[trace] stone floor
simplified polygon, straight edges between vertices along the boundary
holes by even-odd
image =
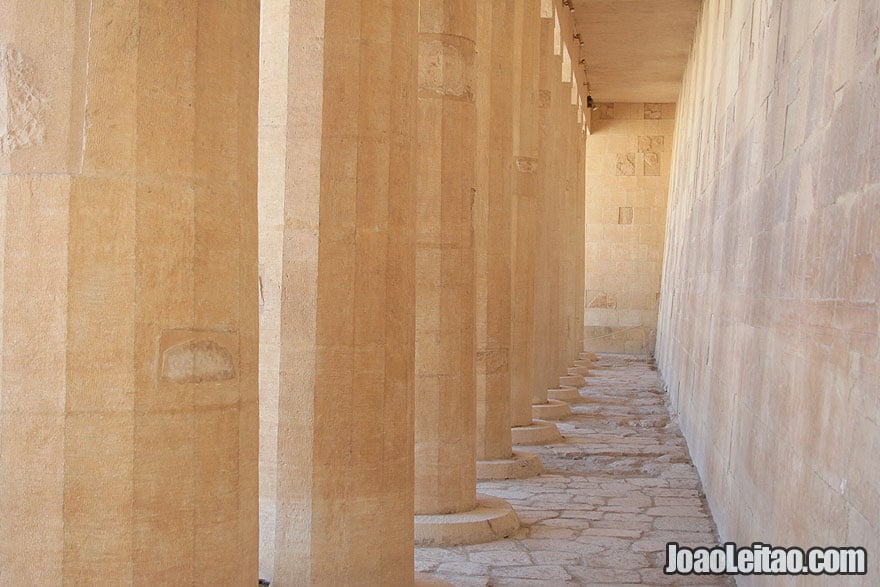
[[[529,449],[540,455],[547,473],[534,479],[479,483],[478,491],[508,500],[518,512],[524,527],[511,539],[487,544],[447,548],[416,548],[416,570],[438,576],[458,587],[473,587],[649,584],[654,585],[733,585],[727,578],[664,576],[665,542],[674,541],[690,546],[717,544],[716,533],[696,471],[691,462],[683,436],[670,417],[666,395],[662,391],[657,374],[641,356],[601,355],[581,393],[585,401],[572,405],[573,415],[558,423],[565,443]]]

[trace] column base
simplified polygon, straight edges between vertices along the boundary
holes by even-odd
[[[586,378],[589,374],[589,370],[587,367],[579,366],[575,366],[567,369],[568,375],[573,375],[580,376]]]
[[[559,378],[560,384],[562,386],[572,386],[578,388],[585,386],[586,382],[582,376],[578,375],[564,375]]]
[[[532,404],[532,414],[534,419],[540,419],[553,420],[562,418],[571,415],[570,405],[562,401],[548,399],[547,403],[541,404]]]
[[[519,529],[520,521],[511,505],[505,500],[477,493],[477,507],[471,511],[438,515],[415,515],[415,546],[450,546],[485,543],[509,537]]]
[[[569,402],[569,403],[576,402],[581,402],[585,400],[581,395],[578,389],[572,386],[561,386],[561,387],[547,390],[548,399]]]
[[[415,587],[454,587],[452,584],[439,577],[425,573],[415,573]]]
[[[598,356],[593,352],[583,352],[579,354],[579,358],[582,359],[586,359],[591,361],[595,361],[598,360]]]
[[[515,426],[511,428],[512,445],[516,446],[521,446],[542,445],[558,443],[562,442],[562,437],[555,423],[539,420],[533,420],[531,424],[527,426]]]
[[[477,460],[477,480],[484,480],[522,479],[537,476],[544,472],[543,466],[538,456],[534,454],[525,452],[514,452],[511,459]]]

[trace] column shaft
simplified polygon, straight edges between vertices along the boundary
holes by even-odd
[[[413,432],[415,164],[418,6],[409,0],[351,0],[299,2],[264,2],[264,58],[277,60],[275,71],[286,72],[286,84],[273,77],[264,78],[261,162],[275,170],[261,186],[263,286],[265,322],[280,325],[278,332],[265,331],[263,349],[267,369],[263,396],[262,573],[274,586],[323,585],[408,585],[413,583]],[[267,21],[271,17],[288,19],[286,28]]]
[[[416,352],[415,509],[417,514],[443,514],[474,509],[476,502],[476,443],[474,254],[472,208],[474,204],[475,112],[473,79],[476,3],[472,0],[422,0],[420,6],[419,45],[419,137],[417,199],[418,214],[416,256]]]
[[[476,454],[478,460],[510,459],[512,455],[510,424],[511,265],[512,156],[512,37],[514,2],[510,0],[479,3],[477,13],[477,101],[476,197],[474,209],[476,273],[476,346],[477,441]]]
[[[197,584],[255,584],[257,577],[257,261],[256,138],[259,13],[254,2],[189,0],[171,3],[88,3],[66,0],[54,2],[1,2],[0,93],[6,121],[0,154],[0,196],[2,211],[2,409],[0,413],[0,563],[4,585],[100,584],[124,585]]]
[[[512,33],[514,62],[513,77],[513,118],[514,198],[512,216],[512,271],[510,383],[511,389],[511,426],[529,426],[533,420],[531,411],[534,343],[534,288],[536,219],[535,210],[538,191],[538,172],[543,162],[539,160],[539,130],[537,113],[538,103],[540,60],[541,0],[526,0],[515,3],[515,26]]]
[[[533,404],[547,404],[547,388],[557,386],[560,330],[560,228],[558,214],[565,169],[564,137],[559,118],[561,97],[561,57],[558,53],[556,20],[546,18],[541,20],[541,54],[539,100],[540,152],[543,164],[539,171],[540,193],[535,211],[539,228],[536,241],[536,259],[534,285],[535,306],[534,321],[536,347],[533,359],[534,363],[531,390]]]

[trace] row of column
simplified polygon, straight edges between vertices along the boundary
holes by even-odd
[[[518,520],[508,504],[476,495],[476,478],[538,474],[541,464],[511,446],[558,439],[554,425],[533,420],[532,403],[541,404],[577,355],[575,287],[582,263],[582,129],[556,48],[547,45],[547,1],[402,0],[264,1],[262,22],[256,1],[52,3],[0,1],[0,94],[5,96],[0,155],[2,318],[0,336],[0,567],[7,584],[254,584],[258,574],[278,585],[412,584],[414,543],[491,539],[514,531]]]
[[[262,389],[264,406],[261,459],[261,574],[275,584],[345,584],[371,576],[380,585],[412,582],[412,545],[478,542],[504,537],[516,531],[519,521],[508,503],[476,494],[476,479],[531,476],[543,470],[534,454],[513,451],[513,446],[560,441],[556,425],[532,416],[548,406],[547,389],[575,382],[567,370],[577,357],[583,289],[583,123],[574,77],[564,69],[558,20],[545,0],[479,2],[456,0],[382,3],[348,0],[324,8],[279,0],[264,7],[261,159],[272,164],[263,168],[264,223],[275,231],[260,250],[264,280]]]

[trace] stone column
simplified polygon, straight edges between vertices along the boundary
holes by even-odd
[[[576,200],[578,219],[578,237],[576,257],[578,276],[578,290],[576,294],[575,338],[577,342],[574,356],[576,360],[581,360],[581,354],[584,349],[584,322],[586,286],[585,281],[585,269],[586,215],[585,209],[586,195],[586,141],[588,137],[588,125],[591,113],[586,104],[586,99],[581,95],[581,120],[578,126],[578,156],[577,170],[578,178]],[[590,363],[582,365],[589,369]]]
[[[414,241],[418,5],[410,0],[349,0],[296,2],[264,0],[262,52],[266,67],[261,99],[261,253],[263,294],[261,429],[261,565],[263,576],[279,587],[306,585],[413,585],[413,561]]]
[[[512,444],[517,445],[545,444],[560,441],[561,437],[554,423],[532,419],[532,385],[536,347],[534,322],[535,308],[534,288],[536,265],[535,255],[538,220],[536,214],[539,191],[538,175],[543,161],[539,159],[540,131],[538,116],[541,51],[542,0],[526,0],[515,3],[513,37],[513,123],[514,196],[512,216],[512,248],[511,337],[510,372]]]
[[[259,11],[255,2],[192,0],[147,3],[23,2],[0,0],[0,192],[0,298],[2,366],[0,373],[0,574],[4,585],[255,585],[257,581],[257,319],[257,112]]]
[[[584,280],[585,208],[584,159],[586,137],[583,128],[583,102],[578,93],[577,80],[575,82],[571,120],[571,129],[572,145],[571,150],[573,175],[572,180],[572,193],[570,197],[573,240],[570,265],[574,280],[572,287],[569,349],[567,359],[575,369],[582,369],[574,373],[586,377],[589,373],[588,365],[578,365],[578,356],[582,348],[585,284]]]
[[[567,239],[564,206],[567,175],[569,171],[567,115],[572,86],[563,81],[563,59],[562,52],[566,51],[555,18],[543,18],[541,26],[541,76],[539,90],[539,114],[541,133],[540,147],[542,158],[546,163],[539,174],[540,192],[536,214],[539,220],[535,290],[535,336],[538,343],[535,354],[532,387],[532,413],[535,418],[557,419],[571,414],[570,406],[562,400],[548,398],[548,388],[556,389],[557,384],[567,385],[558,376],[563,372],[567,301],[565,275],[567,256]]]
[[[557,400],[565,402],[580,402],[579,381],[574,378],[587,374],[580,366],[571,366],[577,355],[575,340],[582,328],[577,328],[578,314],[578,290],[583,290],[582,280],[579,276],[576,254],[578,247],[583,248],[583,235],[577,209],[577,192],[579,151],[577,138],[580,134],[578,122],[578,95],[577,80],[566,70],[569,81],[564,81],[559,88],[559,113],[558,126],[560,135],[564,143],[564,188],[562,192],[563,202],[559,209],[561,232],[560,236],[563,240],[560,270],[560,277],[564,284],[562,305],[563,311],[561,330],[561,350],[557,364],[561,373],[560,386],[546,390],[551,405]],[[564,415],[570,414],[570,408],[551,406]],[[563,384],[575,380],[575,385]],[[572,57],[572,64],[577,62]]]
[[[418,211],[416,255],[416,370],[415,489],[416,541],[420,544],[445,544],[486,541],[509,534],[519,526],[515,515],[505,502],[493,503],[499,520],[490,524],[476,518],[465,532],[460,525],[463,517],[479,512],[476,489],[475,282],[474,229],[476,112],[474,78],[475,64],[476,0],[422,0],[419,4],[419,144],[416,198]]]
[[[511,277],[513,186],[514,175],[512,98],[514,59],[513,55],[515,2],[511,0],[477,3],[476,84],[477,130],[476,185],[474,212],[476,263],[476,317],[477,477],[481,479],[523,478],[539,474],[544,470],[536,455],[512,451],[510,417]]]

